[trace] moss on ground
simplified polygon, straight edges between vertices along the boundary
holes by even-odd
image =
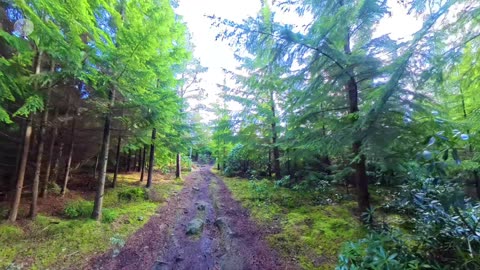
[[[263,226],[279,228],[279,232],[271,234],[267,239],[270,245],[285,256],[290,258],[294,257],[304,269],[333,269],[338,259],[338,254],[343,244],[348,241],[353,241],[364,236],[366,232],[361,224],[352,213],[357,204],[352,201],[344,201],[329,205],[318,205],[318,194],[309,193],[278,187],[268,180],[256,181],[255,182],[237,178],[224,178],[226,184],[231,191],[235,199],[239,200],[243,206],[249,209],[256,222]]]
[[[111,248],[115,248],[118,241],[125,242],[128,237],[142,227],[170,195],[181,190],[184,181],[178,180],[162,181],[156,182],[149,192],[155,194],[156,198],[153,200],[127,201],[119,199],[118,193],[136,186],[138,181],[134,183],[119,177],[119,186],[114,190],[108,190],[105,195],[104,202],[104,207],[109,209],[112,220],[100,223],[88,218],[70,219],[66,217],[56,217],[39,215],[36,220],[21,227],[5,223],[0,225],[0,269],[10,268],[33,269],[62,269],[71,267],[81,269],[92,256],[105,252]]]

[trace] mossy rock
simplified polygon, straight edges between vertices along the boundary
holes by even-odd
[[[198,218],[196,218],[194,219],[188,223],[187,228],[186,234],[189,235],[196,235],[201,233],[203,229],[204,223],[204,221]]]

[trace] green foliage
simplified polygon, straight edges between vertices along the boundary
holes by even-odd
[[[249,170],[249,166],[245,166],[245,163],[248,162],[248,158],[245,147],[241,144],[236,144],[233,148],[226,159],[225,175],[231,177],[231,176],[235,176],[244,175]]]
[[[290,258],[293,256],[297,258],[303,268],[308,269],[331,269],[335,263],[337,255],[343,244],[351,239],[356,239],[364,236],[364,230],[352,213],[354,203],[345,201],[338,204],[326,205],[319,205],[319,198],[324,197],[325,204],[335,200],[328,198],[325,194],[300,191],[279,187],[267,180],[247,180],[235,178],[225,178],[225,182],[235,198],[241,202],[243,206],[250,210],[255,221],[264,226],[277,228],[279,231],[268,237],[269,243],[283,255]]]
[[[61,192],[61,188],[58,184],[54,182],[50,182],[48,188],[50,193],[51,191],[54,194],[59,195]]]
[[[462,136],[458,130],[451,132],[439,132],[428,140],[426,148],[419,158],[425,169],[403,185],[395,195],[393,200],[383,204],[384,211],[403,215],[410,220],[409,230],[405,231],[392,229],[387,222],[378,227],[373,226],[371,236],[357,242],[346,245],[339,259],[338,269],[422,269],[426,268],[443,269],[475,269],[480,267],[478,250],[480,246],[480,203],[472,201],[466,197],[462,187],[457,181],[453,181],[447,177],[448,165],[448,152],[452,152],[453,166],[458,166],[460,162],[456,148],[467,140],[467,136]],[[374,220],[374,212],[364,213],[368,218],[371,226]]]
[[[90,216],[92,212],[93,208],[93,203],[89,201],[75,201],[73,202],[67,203],[64,210],[64,214],[69,218],[86,218]]]
[[[13,225],[4,224],[0,224],[0,242],[5,243],[18,241],[24,234],[24,232],[19,228]]]
[[[119,215],[119,213],[113,209],[103,208],[102,211],[102,222],[107,223],[111,223],[117,219]]]
[[[106,207],[102,213],[103,219],[101,223],[95,221],[88,218],[91,213],[91,203],[81,201],[68,203],[68,207],[77,215],[75,218],[63,219],[47,216],[39,215],[35,221],[22,226],[16,225],[0,224],[0,241],[3,245],[0,249],[0,268],[4,269],[13,264],[18,266],[27,261],[31,263],[30,267],[34,269],[56,269],[73,267],[74,268],[84,268],[90,257],[111,249],[118,250],[132,234],[145,225],[161,204],[146,200],[127,202],[118,200],[117,190],[106,190],[105,198]],[[154,187],[163,198],[162,202],[176,191],[182,189],[183,181],[179,180],[158,183]],[[125,189],[136,188],[130,186],[122,186],[118,189]],[[85,218],[78,216],[80,212],[86,212]],[[88,211],[83,209],[89,207]]]
[[[144,188],[143,188],[137,187],[139,188],[133,188],[125,189],[121,191],[117,194],[119,201],[125,201],[129,202],[134,201],[140,201],[148,199],[148,196]]]

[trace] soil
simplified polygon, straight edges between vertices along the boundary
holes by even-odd
[[[92,259],[87,269],[150,269],[154,270],[179,269],[223,269],[227,270],[248,269],[299,269],[296,265],[283,259],[273,250],[269,248],[264,238],[267,232],[256,225],[249,217],[248,211],[242,208],[240,204],[232,198],[231,194],[221,179],[212,173],[209,166],[201,166],[186,178],[183,190],[169,199],[164,207],[160,208],[144,227],[131,236],[119,253],[112,251]]]

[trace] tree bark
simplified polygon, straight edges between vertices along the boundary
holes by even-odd
[[[268,172],[268,176],[271,177],[272,177],[272,152],[269,148],[268,151],[268,166],[267,168]]]
[[[63,141],[62,134],[64,138],[65,137],[64,135],[65,131],[61,131],[60,133],[61,141],[59,147],[58,155],[56,160],[53,172],[53,182],[56,183],[57,183],[60,172],[61,161],[63,156],[63,152],[65,144],[64,139]],[[67,109],[65,116],[66,119],[68,119],[69,115],[69,109]],[[62,124],[61,128],[63,126]]]
[[[359,160],[354,164],[354,173],[355,181],[357,188],[357,199],[358,207],[360,212],[365,212],[370,206],[368,187],[368,178],[366,172],[366,158],[364,154],[361,154],[362,143],[361,139],[355,139],[352,145],[352,151],[354,155],[354,158]],[[358,86],[353,74],[353,68],[348,71],[350,77],[348,81],[346,86],[349,104],[349,114],[355,114],[359,111],[358,102]],[[347,55],[351,55],[350,40],[350,34],[347,34],[344,50]],[[358,116],[354,116],[352,119],[353,122],[357,121]]]
[[[33,114],[29,114],[26,125],[23,150],[17,181],[16,186],[14,198],[11,210],[9,216],[9,221],[15,222],[17,217],[23,190],[23,185],[25,177],[30,146],[31,139],[32,135],[32,126]],[[41,71],[41,64],[43,55],[43,51],[38,51],[34,60],[33,66],[34,68],[34,74],[38,75]],[[39,86],[35,84],[33,89],[37,90]],[[38,190],[38,183],[37,185],[37,192]]]
[[[478,171],[476,170],[475,169],[473,173],[474,175],[475,184],[476,190],[477,200],[480,200],[480,178],[478,174]]]
[[[142,157],[141,162],[141,171],[140,182],[143,182],[145,168],[146,162],[146,146],[144,146],[143,149]]]
[[[12,199],[14,196],[15,191],[16,181],[18,177],[20,164],[23,150],[24,140],[24,136],[23,136],[17,148],[16,158],[15,165],[15,171],[12,175],[9,185],[9,192],[8,196],[9,196],[10,203],[14,203]],[[25,120],[23,119],[22,118],[20,134],[25,134],[26,124]]]
[[[148,171],[147,182],[146,187],[149,188],[151,187],[152,183],[153,170],[154,162],[155,143],[156,135],[156,128],[153,128],[152,130],[152,134],[151,138],[152,140],[150,148],[149,166]]]
[[[112,185],[112,188],[115,188],[116,186],[118,174],[119,168],[120,158],[121,140],[122,139],[121,134],[118,137],[116,151],[116,161],[115,165],[114,174]]]
[[[276,113],[274,97],[273,91],[270,91],[270,100],[272,116],[271,128],[272,132],[272,136],[273,158],[273,170],[275,174],[275,178],[278,180],[281,179],[280,156],[279,148],[277,144],[277,140],[276,119]]]
[[[97,177],[98,166],[99,162],[100,154],[99,152],[96,156],[96,159],[93,172],[93,178],[96,179]]]
[[[8,220],[11,222],[15,222],[17,217],[20,204],[26,170],[31,138],[32,128],[32,115],[30,115],[26,121],[26,127],[24,137],[23,151],[19,169],[18,175],[14,197]]]
[[[40,126],[39,139],[38,143],[36,156],[34,177],[32,187],[32,198],[29,216],[33,221],[36,217],[37,213],[37,208],[39,189],[41,169],[42,169],[42,161],[44,149],[46,131],[46,127],[48,120],[48,108],[50,96],[50,89],[47,94],[46,100],[42,114]]]
[[[48,196],[48,189],[50,178],[52,162],[53,162],[53,157],[56,140],[58,133],[58,126],[54,125],[52,133],[52,135],[49,147],[47,165],[44,179],[43,184],[42,191],[40,195],[40,197],[45,198]],[[55,120],[58,116],[58,109],[55,109],[54,118]]]
[[[127,155],[126,170],[126,172],[129,172],[130,170],[131,154],[131,150],[128,150]]]
[[[66,165],[62,188],[61,193],[62,196],[64,196],[66,192],[70,174],[72,159],[74,150],[75,138],[75,137],[76,118],[74,114],[72,121],[71,132],[71,139],[69,147],[69,152],[68,157],[66,161]]]
[[[359,209],[362,213],[367,211],[370,206],[369,198],[368,183],[368,178],[366,172],[366,159],[365,155],[361,154],[361,147],[362,145],[360,141],[354,142],[352,147],[353,149],[353,153],[355,157],[359,157],[359,161],[355,163],[354,167],[355,171],[355,177],[357,188],[358,196],[357,200]]]
[[[109,111],[106,113],[105,118],[102,143],[100,155],[100,174],[98,178],[97,187],[93,210],[92,214],[92,218],[100,222],[102,216],[102,212],[104,192],[106,176],[108,162],[109,146],[110,142],[111,122],[111,110],[114,104],[115,93],[115,89],[111,89],[109,95],[109,99],[110,103],[109,107]]]
[[[137,165],[135,170],[136,172],[140,172],[141,168],[142,160],[142,148],[140,148],[137,152],[138,157],[137,161]]]
[[[137,151],[134,151],[134,157],[132,167],[132,171],[135,171],[133,172],[137,171],[137,159],[138,159],[137,155]]]
[[[179,153],[177,153],[176,158],[176,178],[181,178],[181,154]]]

